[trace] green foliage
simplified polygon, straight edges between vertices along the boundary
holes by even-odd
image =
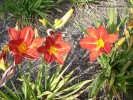
[[[52,99],[61,100],[67,100],[71,99],[72,100],[76,98],[80,95],[86,90],[84,89],[81,90],[81,89],[84,85],[90,82],[92,80],[87,80],[80,82],[68,87],[68,86],[73,80],[77,78],[77,76],[73,77],[72,77],[74,70],[70,72],[66,75],[64,75],[65,71],[68,69],[69,65],[64,68],[66,69],[62,69],[62,66],[58,66],[55,72],[51,77],[48,72],[49,70],[47,65],[46,65],[44,60],[42,58],[42,65],[37,75],[37,77],[35,81],[31,81],[30,76],[31,78],[32,68],[32,64],[30,61],[29,63],[31,67],[30,66],[30,71],[28,76],[24,74],[20,65],[19,68],[21,74],[21,78],[19,78],[20,82],[22,82],[22,85],[21,90],[16,89],[15,84],[16,83],[11,82],[13,87],[15,91],[12,90],[6,86],[5,85],[5,89],[7,92],[0,91],[0,98],[3,100],[54,100]],[[7,95],[8,94],[10,95]]]
[[[94,14],[93,16],[95,24],[96,29],[97,28],[101,25],[104,24],[106,28],[108,33],[119,33],[120,31],[120,29],[124,29],[126,24],[128,20],[128,19],[127,15],[125,18],[121,18],[118,14],[117,16],[117,12],[115,8],[110,8],[109,17],[107,20],[106,18],[100,22],[96,16]]]
[[[59,7],[58,9],[58,4],[62,2],[64,0],[57,0],[55,3],[54,0],[4,0],[4,1],[0,6],[0,13],[9,13],[13,15],[13,19],[14,18],[18,20],[22,20],[20,21],[25,25],[30,24],[28,25],[32,24],[29,22],[35,22],[37,16],[38,17],[46,18],[48,12],[52,12],[50,11],[55,10],[60,11]]]
[[[65,71],[68,69],[69,65],[67,66],[66,67],[66,68],[62,70],[62,66],[58,66],[55,72],[52,76],[52,77],[49,76],[47,72],[47,71],[45,72],[45,76],[48,76],[46,77],[45,78],[45,91],[44,91],[38,95],[38,99],[39,98],[47,100],[57,99],[58,100],[66,100],[71,98],[72,99],[76,98],[82,93],[83,93],[84,90],[80,91],[79,90],[87,83],[91,81],[89,80],[85,80],[87,81],[80,82],[69,87],[67,87],[73,80],[77,78],[77,76],[73,77],[72,77],[74,70],[70,72],[66,75],[64,75]],[[45,64],[44,68],[45,66],[45,70],[46,70],[46,66],[47,67]]]
[[[132,98],[132,94],[131,96],[132,89],[129,88],[132,87],[133,83],[133,78],[132,76],[133,74],[131,70],[132,70],[133,63],[132,59],[133,55],[133,51],[132,46],[133,42],[132,33],[130,29],[129,32],[125,29],[123,33],[121,33],[121,30],[124,29],[128,21],[127,17],[126,17],[123,19],[116,14],[118,13],[114,11],[112,7],[110,10],[110,15],[109,19],[105,19],[101,24],[96,18],[95,20],[96,24],[96,28],[99,25],[104,23],[107,29],[107,32],[110,33],[120,33],[118,34],[124,36],[122,37],[124,41],[122,41],[118,40],[114,47],[113,46],[111,54],[107,55],[105,54],[101,54],[100,59],[99,57],[98,61],[101,65],[102,69],[97,75],[97,77],[92,83],[90,87],[89,95],[89,98],[96,97],[96,96],[101,89],[102,87],[105,91],[105,92],[109,94],[109,100],[112,100],[113,96],[116,96],[119,100],[120,98],[120,97],[119,93],[121,92],[128,96],[131,100]],[[128,85],[129,84],[131,85]]]
[[[117,67],[118,72],[119,72],[116,76],[116,80],[117,84],[116,84],[118,87],[118,89],[130,97],[130,99],[133,99],[132,95],[130,95],[130,92],[132,92],[132,88],[131,88],[133,85],[133,75],[132,77],[133,73],[132,70],[133,62],[133,58],[132,60],[133,54],[133,40],[131,32],[131,30],[129,30],[129,36],[128,38],[125,34],[126,39],[124,43],[122,44],[120,48],[122,51],[123,52],[118,52],[118,53],[115,58],[116,58],[114,62],[112,63],[115,63],[113,67],[113,69]]]
[[[133,7],[133,0],[130,0],[128,1],[129,7]]]
[[[83,27],[83,25],[76,21],[76,23],[85,35],[88,35],[88,33],[85,27]]]

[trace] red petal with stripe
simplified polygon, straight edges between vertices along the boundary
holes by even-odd
[[[10,40],[8,43],[9,51],[13,53],[14,54],[19,54],[18,47],[23,41],[24,40]]]
[[[35,38],[32,42],[30,46],[28,47],[33,48],[37,48],[41,46],[45,39],[46,38]]]
[[[60,54],[66,54],[70,51],[71,47],[68,43],[64,42],[61,42],[58,44],[54,46],[57,48],[57,53]]]
[[[93,37],[84,37],[82,40],[81,39],[79,43],[82,48],[85,48],[91,51],[92,50],[96,48],[96,44],[95,44],[97,40],[98,39],[96,39]]]
[[[53,39],[49,36],[45,38],[47,39],[46,40],[45,45],[47,49],[50,49],[50,47],[55,45],[55,43]]]
[[[93,37],[97,39],[98,38],[96,32],[97,31],[93,28],[89,27],[87,30],[88,34],[88,36]]]
[[[107,32],[105,28],[103,27],[105,26],[99,26],[97,30],[96,31],[98,38],[99,40],[100,38],[104,40],[108,39]]]
[[[33,29],[29,26],[26,27],[21,30],[20,37],[20,39],[25,39],[23,40],[27,43],[28,47],[31,43],[34,35],[34,33]]]
[[[18,40],[19,38],[20,32],[18,31],[14,28],[8,28],[8,32],[11,39],[12,40]]]
[[[111,43],[109,42],[105,42],[104,47],[102,48],[100,48],[100,50],[102,53],[109,54],[111,51]]]
[[[29,59],[39,59],[39,56],[37,50],[34,48],[30,48],[26,51],[27,52],[23,54],[23,56]]]
[[[54,40],[56,43],[60,42],[62,39],[62,35],[63,34],[59,33],[55,36]]]
[[[118,34],[108,34],[108,41],[111,43],[115,43],[118,38]]]
[[[98,51],[91,51],[90,54],[90,60],[91,62],[95,60],[99,57],[100,53],[99,49]]]
[[[23,56],[19,54],[15,54],[14,57],[15,64],[20,64],[22,62]]]
[[[47,64],[51,63],[52,62],[56,59],[54,55],[52,55],[48,52],[47,51],[44,55],[44,58]]]
[[[60,54],[57,54],[55,55],[56,59],[55,61],[60,64],[63,64],[64,63],[64,59],[63,58]]]
[[[42,54],[45,54],[47,52],[47,48],[44,46],[42,46],[38,48],[37,51]]]

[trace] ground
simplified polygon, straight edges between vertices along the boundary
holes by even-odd
[[[71,63],[71,64],[69,68],[66,73],[66,74],[72,70],[75,69],[74,76],[76,75],[80,76],[80,77],[73,81],[70,85],[74,84],[83,80],[90,79],[94,79],[95,76],[98,72],[100,68],[98,63],[96,62],[98,61],[93,62],[89,62],[89,57],[88,59],[89,53],[89,52],[83,49],[79,46],[79,40],[85,36],[81,29],[79,27],[77,23],[77,22],[80,23],[86,28],[90,26],[94,26],[94,16],[96,16],[100,21],[104,19],[105,18],[109,18],[109,11],[110,7],[116,8],[117,11],[120,16],[125,17],[127,11],[126,2],[123,0],[110,0],[110,2],[107,2],[107,0],[98,0],[101,2],[97,3],[89,3],[85,5],[81,6],[80,5],[75,7],[74,8],[74,13],[72,17],[69,21],[64,27],[59,30],[60,31],[62,32],[64,37],[64,41],[68,41],[71,44],[72,48],[63,67],[69,63],[70,61]],[[10,27],[14,27],[15,23],[14,21],[7,21],[1,20],[0,23],[0,46],[3,46],[8,41],[9,37],[7,33],[7,28]],[[66,0],[66,3],[62,4],[60,7],[63,11],[62,13],[52,12],[54,13],[50,14],[49,19],[52,23],[53,22],[55,18],[60,18],[69,10],[71,6],[70,5]],[[33,63],[34,69],[33,79],[35,74],[39,68],[40,61],[36,61]],[[97,100],[106,100],[106,95],[101,92],[100,92],[97,98]],[[46,33],[44,28],[42,26],[38,26],[39,30],[39,35],[40,33],[44,37]],[[86,92],[79,97],[79,100],[85,100],[87,97],[87,92]],[[16,72],[13,79],[15,82],[15,78],[17,78],[19,73],[16,68]],[[27,67],[23,69],[27,74],[28,70],[28,64]],[[50,71],[50,75],[51,74],[54,72],[54,68]],[[127,100],[127,98],[122,97],[122,100]],[[11,62],[12,57],[7,59]],[[27,63],[24,60],[23,65]],[[55,63],[51,64],[54,65]]]

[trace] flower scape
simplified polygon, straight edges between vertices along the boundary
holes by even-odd
[[[121,16],[121,14],[118,10],[120,0],[113,1],[87,0],[89,1],[81,0],[67,0],[69,1],[61,0],[6,0],[1,2],[0,7],[0,20],[5,28],[0,28],[5,31],[0,30],[0,76],[0,100],[106,100],[133,100],[133,39],[133,0],[126,1],[122,0],[122,3],[126,5],[126,16]],[[98,7],[103,5],[107,5],[109,7],[108,12],[104,11],[103,8]],[[57,18],[58,13],[62,16]],[[111,6],[113,2],[115,6]],[[12,23],[13,20],[16,24]],[[108,16],[104,16],[105,13]],[[8,26],[8,20],[10,23]],[[97,10],[99,13],[96,14]],[[87,17],[89,13],[89,18]]]

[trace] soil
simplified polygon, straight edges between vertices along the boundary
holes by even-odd
[[[110,2],[107,2],[107,0],[99,0],[99,3],[89,3],[85,5],[79,5],[74,7],[74,13],[72,17],[69,21],[63,28],[59,29],[59,31],[61,31],[64,37],[63,40],[68,42],[71,44],[72,48],[68,55],[64,65],[63,68],[71,62],[71,64],[65,74],[66,74],[74,69],[76,69],[73,76],[77,75],[80,76],[69,85],[72,85],[78,82],[88,79],[94,79],[96,74],[97,74],[100,69],[99,65],[97,61],[91,62],[89,62],[89,51],[87,51],[79,46],[79,40],[83,38],[85,36],[81,29],[79,27],[77,23],[77,22],[80,23],[86,28],[90,26],[94,26],[94,17],[92,16],[95,16],[101,21],[106,18],[109,18],[109,11],[110,7],[116,8],[117,11],[120,16],[124,18],[126,15],[127,10],[126,1],[122,0],[110,0]],[[15,25],[15,21],[0,20],[0,47],[1,47],[8,42],[9,38],[7,31],[7,28],[10,27],[14,27]],[[65,1],[65,3],[61,4],[60,8],[64,12],[60,13],[54,12],[51,14],[50,13],[49,19],[52,23],[56,17],[60,19],[71,7],[71,4],[66,0]],[[33,78],[34,79],[37,72],[40,66],[41,61],[39,59],[38,61],[34,61],[33,64],[34,69]],[[107,95],[103,94],[101,90],[98,95],[97,100],[107,100]],[[39,33],[41,36],[45,36],[46,35],[46,31],[42,26],[38,26],[39,32]],[[29,67],[26,61],[24,60],[22,66],[23,64],[23,69],[26,75],[28,72]],[[19,72],[17,71],[18,69],[16,68],[15,74],[12,79],[17,82],[16,86],[20,84],[19,83],[16,79],[19,77]],[[79,100],[86,100],[87,98],[88,91],[84,92],[79,98]],[[12,55],[9,59],[8,57],[8,61],[12,63],[13,60]],[[50,74],[53,74],[55,68],[53,67],[54,68],[50,70]],[[121,96],[122,98],[120,99],[125,100],[129,100],[125,97]],[[54,66],[55,66],[55,63],[50,64]]]

